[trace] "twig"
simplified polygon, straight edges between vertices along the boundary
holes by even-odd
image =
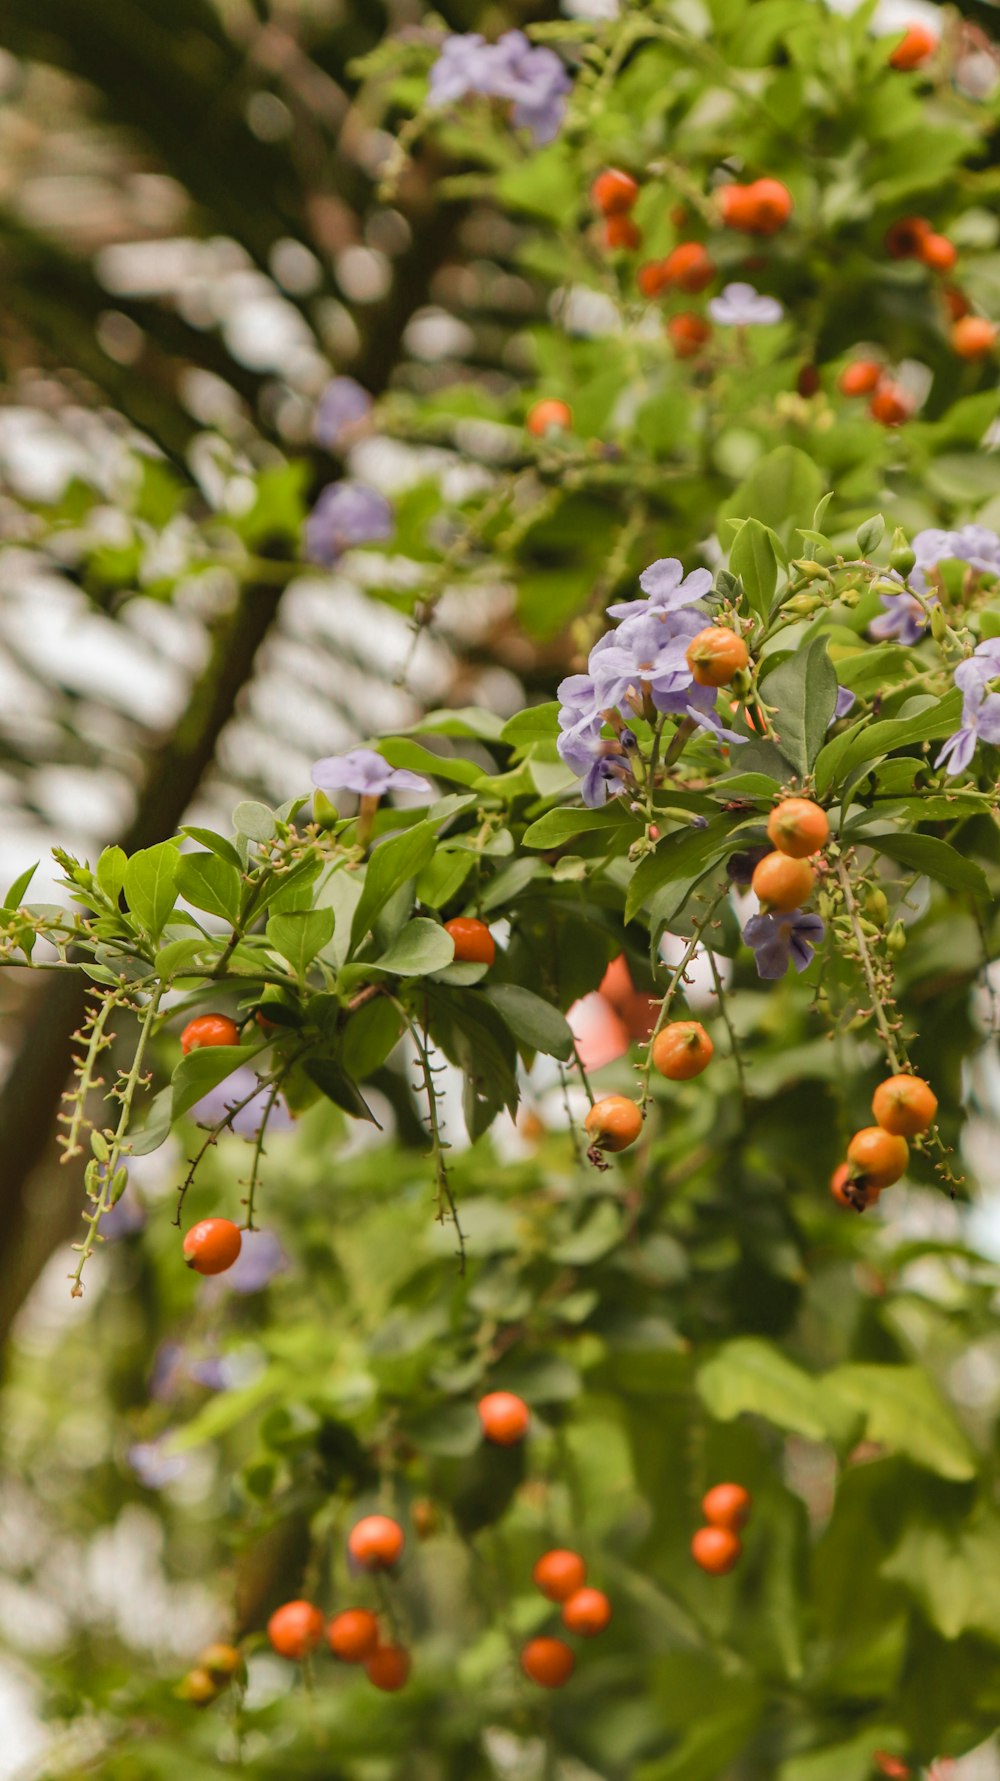
[[[650,1097],[649,1086],[654,1042],[666,1023],[673,1001],[687,968],[701,943],[703,935],[718,907],[728,893],[728,882],[719,889],[702,919],[695,923],[694,932],[678,964],[672,972],[661,1002],[656,1022],[648,1040],[646,1058],[640,1073],[641,1090],[639,1101],[640,1109],[645,1113]]]

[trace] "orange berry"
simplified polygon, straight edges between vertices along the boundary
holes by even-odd
[[[553,1689],[564,1686],[568,1682],[575,1666],[575,1659],[572,1651],[560,1638],[540,1637],[528,1641],[522,1649],[520,1661],[524,1673],[532,1680],[541,1686]]]
[[[911,1769],[902,1759],[882,1750],[874,1750],[872,1754],[872,1760],[879,1772],[891,1781],[907,1781],[911,1774]]]
[[[352,1663],[365,1662],[379,1646],[379,1630],[377,1618],[369,1609],[350,1609],[341,1612],[330,1621],[326,1630],[327,1641],[333,1654],[343,1662]]]
[[[955,351],[960,357],[971,360],[989,355],[993,351],[997,341],[998,327],[984,317],[970,314],[955,320],[951,330],[951,343]]]
[[[377,1648],[364,1662],[365,1672],[375,1687],[384,1692],[398,1692],[406,1686],[411,1670],[411,1658],[405,1648],[395,1645],[385,1645]]]
[[[453,939],[455,948],[455,962],[471,962],[492,965],[496,955],[495,942],[486,924],[475,918],[457,917],[444,924],[445,930]]]
[[[780,229],[788,220],[792,213],[793,203],[790,192],[780,181],[772,178],[763,178],[744,186],[733,184],[721,187],[718,194],[723,221],[726,225],[747,233],[769,235]]]
[[[918,216],[905,216],[894,222],[887,231],[884,240],[886,250],[890,258],[911,258],[920,256],[924,242],[932,232],[929,224],[925,219]]]
[[[848,397],[858,397],[871,394],[877,387],[882,376],[882,367],[877,361],[860,359],[851,362],[843,369],[838,379],[838,387],[841,393]]]
[[[240,1229],[229,1219],[210,1218],[201,1221],[189,1229],[183,1240],[183,1254],[188,1266],[203,1276],[217,1275],[229,1269],[236,1261],[241,1251],[242,1241]]]
[[[692,1539],[690,1548],[692,1556],[701,1569],[713,1576],[721,1576],[732,1570],[741,1556],[742,1545],[738,1535],[729,1528],[713,1526],[699,1528]]]
[[[908,1145],[904,1137],[887,1131],[878,1125],[861,1129],[848,1144],[847,1156],[853,1175],[859,1176],[868,1184],[881,1190],[894,1184],[905,1173],[909,1155]]]
[[[911,404],[900,387],[886,380],[881,384],[872,397],[869,407],[869,411],[873,418],[881,424],[888,427],[895,427],[903,424],[910,418],[912,411]]]
[[[878,1201],[881,1190],[866,1183],[862,1180],[853,1180],[850,1165],[845,1162],[836,1169],[829,1184],[831,1194],[840,1207],[860,1213]]]
[[[324,1620],[321,1611],[307,1601],[295,1600],[282,1605],[272,1614],[267,1624],[267,1637],[276,1653],[291,1660],[300,1661],[321,1642],[324,1629]]]
[[[667,333],[677,357],[684,358],[696,356],[711,337],[712,328],[706,319],[694,312],[683,312],[670,318],[667,323]]]
[[[535,403],[529,411],[525,423],[529,433],[536,437],[542,437],[552,431],[570,430],[572,423],[572,411],[565,402],[554,398],[546,398]]]
[[[754,869],[750,884],[764,910],[780,913],[788,913],[800,907],[813,892],[815,881],[813,870],[805,859],[792,857],[777,851],[765,856]]]
[[[626,214],[612,214],[606,218],[603,231],[604,247],[609,250],[617,250],[634,251],[642,242],[641,232],[631,217]]]
[[[484,1437],[494,1445],[511,1446],[518,1444],[527,1434],[530,1422],[530,1411],[523,1399],[513,1393],[505,1391],[494,1391],[481,1398],[477,1407]]]
[[[636,275],[636,283],[641,294],[649,300],[653,300],[661,295],[669,283],[665,260],[647,262],[638,268]]]
[[[652,1047],[652,1064],[661,1075],[672,1081],[686,1081],[700,1075],[711,1061],[714,1051],[713,1042],[701,1024],[693,1021],[669,1023],[657,1034]]]
[[[947,272],[954,268],[958,257],[957,250],[949,238],[941,234],[931,232],[924,239],[919,249],[918,256],[922,262],[934,271]]]
[[[556,1548],[544,1553],[535,1564],[532,1575],[535,1584],[542,1594],[552,1601],[565,1602],[583,1587],[586,1577],[586,1566],[582,1557],[573,1550]]]
[[[901,71],[913,71],[925,63],[935,52],[938,42],[936,34],[923,24],[913,24],[906,31],[904,36],[888,56],[889,64],[895,69]]]
[[[404,1547],[404,1533],[398,1522],[384,1514],[373,1514],[363,1518],[352,1528],[348,1538],[348,1550],[354,1561],[364,1569],[371,1571],[389,1569],[398,1562]]]
[[[207,1671],[214,1679],[229,1679],[242,1668],[243,1659],[238,1649],[230,1644],[220,1643],[212,1643],[199,1654],[198,1666]]]
[[[939,1101],[924,1079],[908,1074],[896,1074],[880,1084],[873,1097],[872,1110],[879,1127],[893,1135],[909,1138],[925,1131],[934,1122]]]
[[[720,1483],[709,1490],[702,1500],[701,1508],[706,1521],[713,1526],[723,1528],[736,1533],[744,1526],[750,1514],[751,1500],[749,1491],[741,1485],[734,1483]]]
[[[586,1117],[585,1129],[594,1146],[600,1149],[618,1152],[633,1144],[642,1130],[642,1115],[636,1103],[623,1096],[614,1095],[603,1098],[592,1106]]]
[[[592,184],[590,195],[594,207],[607,217],[629,212],[637,200],[639,189],[636,179],[620,169],[610,168],[599,174]]]
[[[177,1697],[195,1706],[206,1706],[216,1699],[219,1692],[219,1685],[215,1678],[204,1667],[198,1666],[191,1669],[183,1678],[176,1690]]]
[[[205,1014],[194,1019],[184,1028],[180,1040],[182,1052],[185,1056],[195,1049],[218,1046],[234,1046],[240,1044],[239,1028],[230,1017],[218,1014]]]
[[[788,798],[771,811],[767,825],[768,837],[777,851],[794,859],[802,859],[821,851],[829,837],[829,823],[825,811],[812,800],[801,798]]]
[[[750,657],[746,645],[734,631],[722,626],[708,626],[693,638],[686,651],[686,661],[698,685],[719,687],[728,684],[738,672],[746,668]]]
[[[668,281],[688,293],[699,293],[715,276],[716,268],[704,246],[697,242],[685,242],[677,245],[667,256],[662,267]]]
[[[607,1596],[598,1589],[587,1587],[578,1590],[564,1603],[561,1616],[563,1623],[569,1631],[584,1637],[594,1637],[606,1628],[612,1616],[611,1604]]]

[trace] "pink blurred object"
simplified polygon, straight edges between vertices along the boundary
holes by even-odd
[[[624,953],[620,954],[609,964],[599,987],[599,993],[608,1001],[624,1023],[631,1039],[641,1041],[647,1040],[654,1028],[659,1009],[656,998],[635,989]]]
[[[627,1028],[604,995],[596,990],[573,1004],[568,1011],[567,1018],[575,1039],[584,1070],[597,1070],[625,1055],[629,1051],[630,1037]]]

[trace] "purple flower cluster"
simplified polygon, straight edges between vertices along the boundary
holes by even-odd
[[[454,34],[446,38],[430,75],[429,102],[436,107],[451,105],[471,95],[511,102],[513,124],[530,132],[536,147],[553,141],[562,124],[571,81],[559,57],[552,50],[532,46],[523,32],[511,29],[492,45],[479,33]]]
[[[1000,574],[1000,537],[988,528],[971,524],[953,530],[928,528],[915,535],[911,544],[917,561],[908,578],[909,587],[922,596],[922,601],[914,598],[910,592],[881,595],[884,611],[869,625],[869,634],[878,641],[895,640],[906,646],[914,646],[925,633],[928,623],[927,606],[936,604],[938,596],[929,578],[938,564],[947,560],[959,560],[981,573]]]
[[[1000,693],[991,689],[991,684],[1000,679],[1000,638],[993,638],[979,645],[971,656],[956,667],[953,679],[964,695],[961,726],[946,741],[936,759],[935,766],[946,766],[949,777],[964,772],[971,764],[978,741],[1000,745]]]
[[[370,749],[358,748],[339,756],[326,757],[314,763],[311,769],[311,778],[314,785],[328,795],[346,790],[361,797],[379,798],[392,789],[431,794],[433,787],[427,779],[410,770],[392,767],[381,755]]]
[[[305,529],[306,554],[309,560],[324,567],[333,567],[346,550],[356,546],[386,541],[392,536],[394,524],[391,506],[381,492],[360,483],[343,481],[326,486],[306,520]]]
[[[738,743],[748,740],[724,728],[715,710],[717,690],[696,685],[686,660],[687,647],[707,622],[704,612],[689,610],[711,591],[711,572],[701,568],[686,576],[679,559],[658,559],[639,579],[646,598],[615,604],[607,610],[619,624],[600,639],[590,653],[587,673],[570,676],[557,688],[560,701],[558,751],[562,760],[582,778],[581,796],[593,808],[628,788],[633,781],[632,763],[639,743],[628,724],[634,717],[654,712],[690,719],[722,740]]]
[[[319,400],[315,414],[313,430],[316,441],[330,451],[338,451],[365,426],[373,406],[372,396],[356,380],[348,376],[336,376],[328,384]]]

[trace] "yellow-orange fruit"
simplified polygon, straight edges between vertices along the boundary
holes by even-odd
[[[686,661],[698,685],[718,687],[728,684],[738,672],[747,667],[749,656],[746,644],[734,631],[722,626],[709,626],[695,636],[686,650]]]
[[[657,1034],[652,1046],[652,1063],[654,1068],[669,1081],[688,1081],[701,1074],[711,1061],[714,1051],[713,1042],[701,1024],[692,1020],[669,1023]]]
[[[780,913],[788,913],[802,905],[813,892],[815,881],[813,870],[805,859],[792,857],[777,851],[765,856],[754,869],[751,885],[763,908]]]
[[[888,1133],[908,1139],[926,1130],[934,1122],[939,1101],[929,1086],[922,1078],[907,1074],[896,1074],[880,1084],[873,1097],[872,1110],[878,1126]]]
[[[590,1108],[585,1121],[585,1128],[593,1144],[601,1149],[617,1152],[629,1147],[638,1137],[642,1129],[642,1115],[636,1103],[623,1096],[613,1095],[601,1099]]]
[[[795,859],[807,858],[823,849],[829,837],[829,823],[825,811],[812,800],[801,798],[788,798],[774,808],[768,818],[767,833],[776,851]]]
[[[865,1182],[881,1190],[894,1184],[905,1172],[910,1154],[904,1137],[885,1131],[880,1125],[864,1128],[854,1135],[848,1147],[847,1157],[853,1173],[862,1177]]]

